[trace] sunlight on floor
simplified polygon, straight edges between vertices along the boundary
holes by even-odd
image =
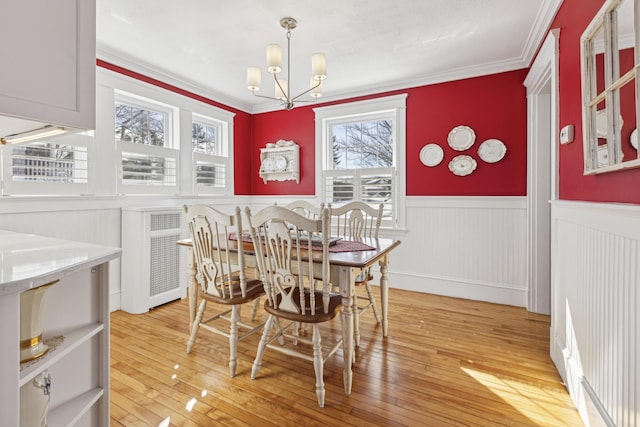
[[[562,399],[558,399],[562,395],[552,391],[546,390],[517,381],[500,378],[492,374],[468,368],[460,368],[467,374],[484,386],[493,393],[534,423],[534,424],[545,425],[556,422],[562,425],[563,419],[558,417],[554,412],[554,408],[564,406]],[[537,401],[540,402],[544,401],[546,405],[536,404],[533,403]],[[526,405],[520,404],[526,400]]]

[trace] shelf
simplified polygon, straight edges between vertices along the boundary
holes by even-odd
[[[76,424],[81,417],[104,395],[104,391],[101,387],[97,387],[69,401],[50,410],[47,419],[48,427],[67,426]]]
[[[271,180],[281,181],[294,180],[298,183],[300,179],[299,162],[299,146],[292,141],[286,141],[280,140],[272,146],[260,149],[260,158],[261,162],[259,174],[265,183]]]
[[[89,340],[94,336],[103,331],[104,327],[103,323],[96,323],[70,330],[59,335],[64,335],[64,340],[55,350],[51,350],[35,362],[27,362],[31,364],[20,372],[20,377],[19,386],[21,387],[30,381],[43,371],[47,369],[70,353],[81,345]]]

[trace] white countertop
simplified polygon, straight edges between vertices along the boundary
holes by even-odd
[[[110,260],[120,257],[121,249],[117,248],[21,233],[0,230],[0,295],[19,292],[40,286],[54,280],[83,269],[98,265]]]

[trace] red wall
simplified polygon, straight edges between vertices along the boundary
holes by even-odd
[[[97,66],[107,69],[150,84],[207,104],[235,113],[234,120],[234,161],[235,177],[234,182],[235,194],[240,195],[246,195],[250,194],[250,183],[244,177],[248,176],[251,172],[251,165],[243,160],[246,158],[244,154],[249,151],[247,148],[250,142],[251,116],[247,113],[229,107],[216,101],[210,99],[165,83],[99,59],[96,62]]]
[[[348,102],[407,92],[407,140],[406,145],[407,167],[407,196],[471,195],[498,196],[526,195],[526,92],[522,83],[526,75],[526,69],[510,72],[414,88],[343,101]],[[251,183],[252,195],[315,195],[315,124],[312,106],[295,107],[291,112],[283,110],[253,115],[252,143],[251,156],[252,162]],[[298,185],[293,181],[263,183],[258,177],[260,148],[279,139],[292,139],[301,146],[301,181]],[[507,153],[502,161],[492,164],[484,163],[477,155],[477,149],[481,142],[490,138],[498,138],[507,145]],[[476,141],[470,149],[460,152],[451,149],[447,143],[447,136],[451,129],[460,125],[467,125],[475,131]],[[447,167],[452,158],[460,154],[469,155],[476,159],[478,167],[471,175],[464,177],[453,175]],[[426,167],[418,160],[421,147],[429,143],[437,143],[444,149],[445,158],[437,167]]]
[[[640,186],[636,184],[640,181],[640,169],[620,171],[592,176],[583,176],[583,160],[580,61],[580,37],[592,18],[603,5],[605,0],[564,0],[551,28],[560,28],[559,90],[560,94],[560,127],[571,124],[575,126],[575,139],[573,143],[560,146],[560,165],[559,190],[561,199],[601,202],[619,202],[640,204]],[[634,124],[625,122],[623,129],[623,146],[627,140],[626,133],[631,131]],[[625,149],[625,159],[630,158]]]
[[[251,172],[246,179],[250,182],[252,195],[315,195],[315,125],[313,107],[303,106],[305,107],[296,107],[290,111],[277,111],[253,115],[252,119],[251,146],[250,156],[251,160]],[[300,146],[300,183],[298,184],[294,181],[269,181],[265,184],[259,176],[260,160],[260,148],[264,148],[267,142],[275,142],[280,139],[292,140]]]

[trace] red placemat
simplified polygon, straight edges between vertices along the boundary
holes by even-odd
[[[340,252],[348,252],[363,251],[374,250],[376,248],[361,242],[345,240],[339,240],[335,245],[331,246],[328,250],[335,253]]]
[[[333,245],[329,247],[328,251],[333,253],[363,251],[373,250],[376,248],[361,242],[345,240],[339,240]],[[251,242],[252,240],[250,234],[246,233],[243,233],[242,238],[242,242]],[[237,240],[236,233],[229,233],[229,240]],[[319,245],[316,249],[314,246],[313,250],[323,250]]]

